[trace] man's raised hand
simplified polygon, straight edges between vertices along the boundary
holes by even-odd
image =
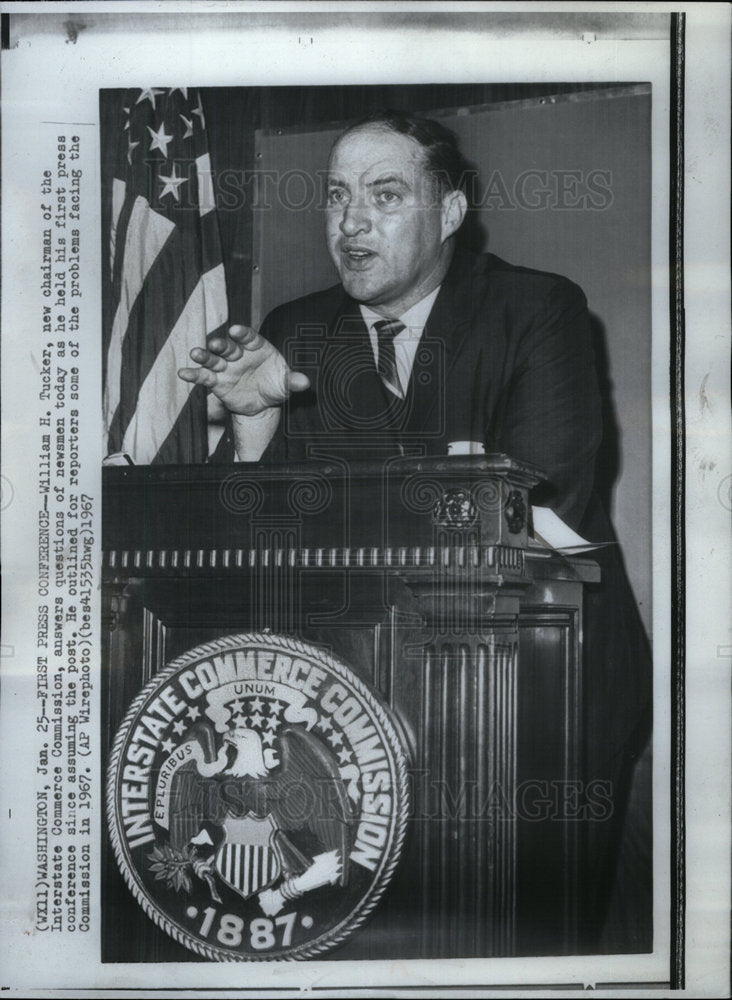
[[[190,351],[190,357],[200,367],[179,369],[178,374],[182,380],[204,386],[212,392],[230,412],[244,416],[255,416],[270,408],[279,407],[288,399],[291,393],[307,389],[310,384],[306,375],[291,371],[281,353],[258,333],[247,327],[235,325],[229,328],[228,334],[208,337],[206,348],[195,348]]]

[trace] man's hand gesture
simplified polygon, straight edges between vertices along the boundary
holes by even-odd
[[[179,369],[178,376],[185,381],[204,386],[212,392],[231,413],[243,416],[256,416],[271,408],[280,408],[292,393],[309,388],[309,379],[304,374],[291,371],[281,353],[258,333],[247,327],[235,325],[229,328],[228,335],[219,335],[208,338],[206,348],[193,348],[189,357],[201,367]]]

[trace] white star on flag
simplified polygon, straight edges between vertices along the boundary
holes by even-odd
[[[173,136],[165,133],[165,127],[163,122],[156,133],[149,125],[147,129],[152,139],[150,146],[150,152],[159,149],[167,159],[167,146],[172,140]]]
[[[160,193],[159,198],[161,200],[168,194],[172,194],[176,201],[180,201],[178,189],[182,184],[187,183],[187,179],[177,177],[174,163],[172,174],[168,176],[161,173],[158,179],[164,183],[163,189]]]
[[[134,142],[130,141],[128,144],[128,149],[127,156],[128,162],[131,166],[132,158],[132,154],[134,150],[140,143],[138,142]]]
[[[179,88],[173,88],[169,89],[169,96],[171,96],[177,91],[179,91],[187,101],[187,88],[177,87]]]
[[[185,116],[181,114],[179,116],[186,126],[186,130],[183,136],[183,140],[189,138],[193,136],[193,121]]]
[[[197,107],[193,109],[192,113],[198,116],[200,123],[203,128],[204,124],[205,126],[203,109],[201,101],[200,94]]]
[[[137,99],[136,104],[139,104],[146,100],[149,100],[154,110],[156,106],[156,96],[164,92],[163,88],[147,88],[142,90],[139,98]]]

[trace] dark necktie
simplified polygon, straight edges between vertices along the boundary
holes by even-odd
[[[377,369],[382,381],[389,391],[401,399],[405,399],[405,394],[399,378],[395,352],[394,340],[397,335],[405,329],[405,325],[398,320],[384,320],[375,321],[374,328],[377,334],[378,348],[378,360]]]

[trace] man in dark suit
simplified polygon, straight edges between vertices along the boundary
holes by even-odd
[[[493,255],[474,255],[455,246],[468,206],[461,185],[466,173],[452,134],[433,121],[379,115],[346,131],[331,154],[326,219],[327,243],[342,284],[278,307],[266,319],[259,334],[245,327],[232,327],[228,337],[210,340],[208,349],[195,349],[190,355],[201,367],[181,370],[181,377],[206,386],[224,403],[232,418],[218,457],[230,459],[305,458],[313,446],[346,447],[359,456],[369,449],[422,446],[432,454],[445,454],[449,441],[472,440],[538,465],[548,475],[547,503],[575,528],[579,527],[593,487],[595,455],[601,439],[599,399],[585,298],[579,288],[560,276],[513,267]],[[387,368],[396,368],[390,383]]]
[[[239,326],[190,355],[199,367],[181,370],[181,378],[208,387],[232,416],[217,457],[228,461],[304,459],[313,454],[358,458],[395,454],[446,454],[449,442],[468,440],[538,466],[548,478],[533,502],[547,506],[590,541],[615,542],[612,529],[593,490],[596,455],[602,435],[599,397],[586,300],[580,289],[563,277],[512,266],[492,254],[476,255],[455,246],[468,206],[463,190],[464,166],[452,134],[435,122],[388,113],[367,119],[347,130],[334,145],[329,166],[325,235],[341,284],[276,308],[258,332]],[[597,551],[604,583],[587,597],[585,612],[586,779],[612,782],[613,816],[591,832],[592,876],[585,888],[588,919],[597,919],[596,938],[607,899],[631,769],[646,733],[649,717],[649,659],[646,639],[615,544]]]

